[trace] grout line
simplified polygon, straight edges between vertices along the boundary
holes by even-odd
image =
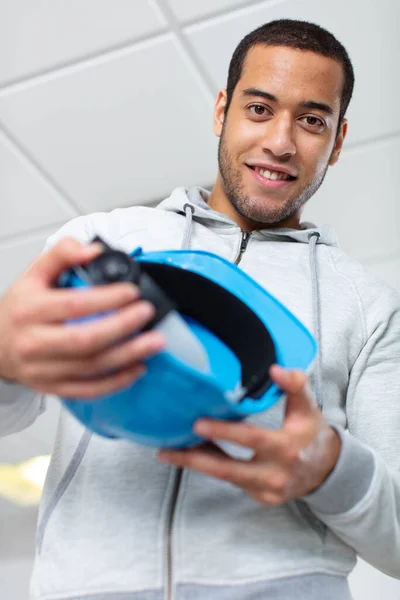
[[[396,131],[364,140],[357,141],[346,146],[346,141],[345,143],[342,152],[343,155],[347,155],[360,152],[361,151],[373,149],[378,146],[394,141],[400,138],[400,131]]]
[[[61,207],[65,209],[72,217],[80,215],[81,211],[72,199],[67,195],[50,175],[38,163],[34,158],[0,122],[0,139],[9,150],[17,157],[27,170],[32,172],[51,193],[59,203]]]
[[[154,5],[160,12],[163,16],[175,38],[177,48],[189,68],[189,72],[196,80],[208,104],[213,107],[214,105],[217,90],[212,78],[204,66],[188,39],[183,32],[179,21],[174,13],[164,0],[151,0]]]
[[[170,33],[164,29],[162,31],[152,35],[148,35],[113,46],[69,60],[58,63],[50,67],[41,69],[34,72],[6,82],[0,85],[0,98],[16,92],[22,91],[26,89],[75,72],[107,62],[126,55],[133,50],[139,50],[162,42],[172,38]]]
[[[188,19],[182,22],[182,28],[192,31],[196,31],[203,28],[208,25],[217,25],[225,21],[231,17],[235,18],[248,13],[248,9],[253,9],[256,11],[263,8],[267,8],[287,2],[287,0],[243,0],[241,3],[232,8],[228,7],[218,10],[209,15],[202,17]]]
[[[25,75],[0,83],[0,98],[50,80],[57,77],[100,64],[124,55],[134,49],[138,50],[153,44],[162,42],[170,38],[170,33],[164,26],[157,32],[140,36],[135,39],[100,50],[94,51],[66,61],[62,61],[50,67],[46,67]],[[246,8],[251,8],[266,5],[273,5],[288,1],[286,0],[245,0],[239,5],[233,9],[227,8],[205,17],[186,21],[181,25],[174,13],[164,2],[166,0],[148,0],[155,13],[160,14],[172,31],[191,56],[191,64],[201,71],[201,76],[211,87],[214,102],[214,85],[192,49],[181,30],[185,27],[191,27],[197,25],[212,24],[220,18],[241,13]]]
[[[38,240],[44,237],[46,238],[51,235],[67,222],[67,219],[33,229],[0,237],[0,248],[16,246]]]

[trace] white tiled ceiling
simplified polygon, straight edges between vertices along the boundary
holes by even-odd
[[[71,0],[8,0],[1,0],[0,5],[0,85],[11,81],[79,59],[131,42],[136,39],[162,31],[166,25],[159,11],[153,9],[153,3],[143,0]]]
[[[32,261],[42,250],[48,236],[55,232],[58,227],[52,226],[40,234],[31,235],[27,234],[21,236],[16,239],[12,239],[2,242],[0,239],[0,262],[1,266],[0,289],[0,293],[3,293],[14,280],[20,274],[27,268]]]
[[[126,205],[153,201],[180,183],[211,181],[216,171],[216,147],[212,127],[210,107],[202,90],[188,68],[173,37],[170,35],[155,42],[146,43],[120,53],[111,60],[102,60],[51,79],[40,85],[31,85],[24,90],[0,97],[0,115],[3,122],[46,170],[50,172],[83,212],[107,209],[115,205]]]
[[[217,87],[225,87],[227,70],[232,52],[241,38],[253,29],[270,20],[281,18],[291,18],[315,22],[329,29],[347,48],[355,67],[357,82],[351,108],[348,114],[351,124],[349,135],[349,144],[389,134],[395,131],[400,132],[400,113],[398,109],[398,98],[400,94],[400,77],[393,75],[398,73],[398,58],[400,51],[400,39],[398,33],[398,24],[400,20],[400,2],[393,0],[360,1],[338,0],[329,4],[320,0],[289,0],[285,1],[256,3],[253,7],[245,9],[188,27],[186,34]]]
[[[197,2],[189,0],[166,0],[166,4],[172,9],[179,20],[185,23],[192,20],[199,19],[225,11],[232,10],[238,7],[256,4],[250,0],[202,0],[201,2]]]
[[[353,256],[361,260],[367,260],[400,252],[400,208],[397,172],[400,155],[400,137],[365,146],[357,150],[345,151],[336,166],[330,168],[325,182],[317,193],[310,201],[304,214],[307,219],[317,223],[327,222],[334,225],[342,248]]]
[[[0,135],[0,197],[2,201],[0,205],[0,239],[55,223],[60,223],[75,216],[75,211],[64,204],[64,199],[57,194],[47,180],[43,178],[29,160],[4,136]]]

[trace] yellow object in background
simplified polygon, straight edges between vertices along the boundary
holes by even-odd
[[[22,506],[30,506],[37,505],[40,500],[50,460],[50,456],[39,456],[19,464],[0,464],[0,495]]]

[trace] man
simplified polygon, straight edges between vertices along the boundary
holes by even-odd
[[[153,331],[116,345],[127,332],[140,330],[154,313],[151,306],[139,300],[136,288],[120,284],[79,293],[52,288],[61,270],[95,257],[102,249],[62,237],[69,236],[86,243],[96,234],[127,251],[140,244],[147,250],[186,247],[211,250],[236,263],[292,310],[318,337],[320,353],[308,385],[306,374],[273,367],[270,375],[286,393],[287,401],[245,423],[199,421],[194,427],[210,444],[186,451],[157,451],[126,442],[94,437],[63,411],[40,511],[31,597],[37,600],[154,600],[162,598],[273,599],[343,600],[350,597],[347,579],[358,555],[392,576],[400,577],[400,410],[400,314],[398,297],[338,250],[332,231],[300,222],[303,206],[321,185],[328,167],[338,160],[347,129],[345,114],[353,89],[353,70],[345,49],[331,34],[311,23],[279,21],[266,24],[244,38],[232,57],[226,89],[218,93],[213,126],[220,139],[218,177],[212,191],[179,188],[156,209],[136,207],[75,219],[49,240],[49,249],[10,289],[0,302],[0,374],[3,379],[0,409],[0,425],[3,435],[24,428],[43,410],[42,393],[91,398],[128,385],[144,372],[144,359],[163,349],[164,339]],[[64,320],[110,309],[116,311],[104,321],[65,328]]]

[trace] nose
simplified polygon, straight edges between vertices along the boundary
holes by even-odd
[[[264,136],[262,140],[262,148],[267,154],[268,152],[280,158],[290,158],[296,154],[296,146],[294,138],[294,129],[292,119],[287,115],[280,116],[276,116],[267,122]]]

